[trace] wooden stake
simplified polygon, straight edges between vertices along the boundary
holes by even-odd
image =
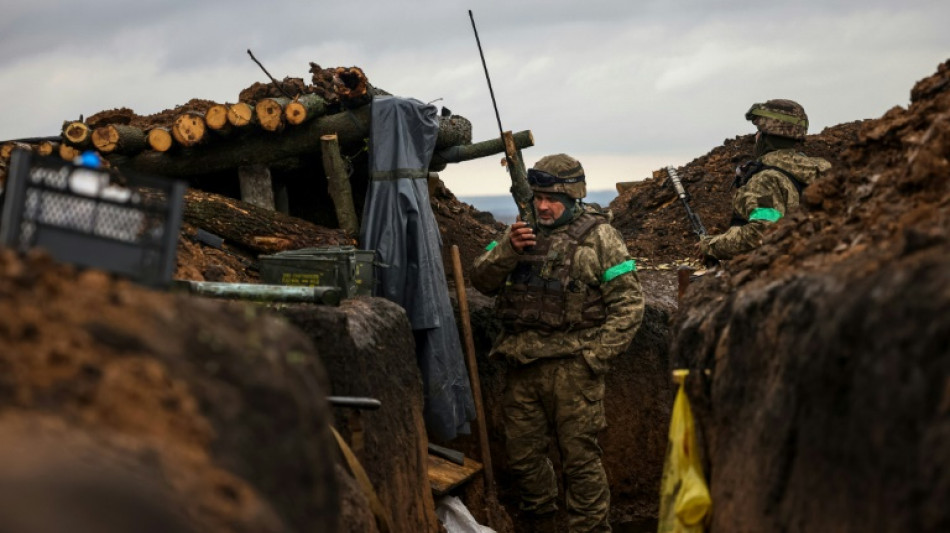
[[[480,383],[466,293],[464,277],[461,262],[459,249],[457,245],[452,245],[451,250],[454,278],[456,287],[460,319],[465,343],[466,359],[476,410],[481,456],[484,470],[487,499],[494,499],[495,490],[493,478],[493,473],[487,429],[487,424],[482,399]]]
[[[340,153],[338,138],[336,134],[321,135],[321,150],[324,169],[328,182],[328,192],[333,200],[338,221],[341,228],[349,235],[354,237],[359,235],[359,220],[356,214],[353,200],[351,187],[344,163]]]
[[[685,267],[681,267],[677,270],[678,288],[678,302],[681,302],[684,297],[690,283],[690,277],[693,271],[691,268]]]

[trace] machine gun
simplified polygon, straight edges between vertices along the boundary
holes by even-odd
[[[707,232],[698,216],[692,209],[689,202],[690,198],[689,194],[685,189],[681,181],[675,168],[669,165],[666,170],[676,192],[683,205],[694,231],[699,237],[703,237],[707,236]]]
[[[519,218],[533,228],[537,227],[533,204],[533,193],[528,182],[526,170],[521,154],[516,145],[511,131],[505,131],[502,126],[498,109],[485,59],[472,12],[468,10],[489,89],[501,139],[505,147],[506,167],[510,175],[511,185],[510,191],[519,210]]]

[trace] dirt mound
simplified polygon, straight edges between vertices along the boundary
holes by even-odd
[[[764,247],[730,262],[726,270],[702,278],[691,289],[675,321],[672,355],[679,364],[693,369],[688,385],[706,437],[714,505],[713,531],[946,531],[950,526],[950,513],[943,504],[950,495],[950,471],[947,379],[950,374],[950,275],[950,195],[950,60],[932,76],[915,84],[909,108],[894,108],[880,118],[861,122],[855,141],[845,147],[830,175],[804,190],[802,211],[780,221],[766,234]]]
[[[614,214],[614,224],[625,237],[629,250],[641,266],[648,267],[660,264],[698,259],[694,246],[698,239],[691,226],[683,207],[667,177],[665,170],[657,170],[652,178],[634,184],[620,194],[609,205]],[[691,196],[691,206],[711,235],[727,230],[732,216],[733,182],[737,166],[753,157],[754,133],[725,140],[723,145],[688,163],[678,171],[685,187]],[[806,154],[826,158],[837,167],[842,161],[842,151],[857,140],[861,122],[853,122],[830,127],[815,135],[808,135],[803,150]]]
[[[329,531],[336,525],[336,496],[333,466],[324,458],[333,449],[328,430],[327,381],[310,340],[284,322],[253,307],[149,291],[97,271],[77,271],[36,253],[21,259],[8,250],[0,252],[0,369],[0,445],[25,439],[38,445],[19,450],[25,457],[36,451],[35,469],[19,474],[0,463],[0,489],[16,475],[50,475],[52,471],[40,469],[51,442],[74,442],[77,465],[100,460],[103,468],[82,470],[78,479],[48,479],[48,497],[85,485],[95,472],[118,483],[130,476],[144,477],[141,485],[170,496],[169,513],[179,512],[192,531],[269,531],[304,530],[323,523]],[[116,487],[105,481],[97,489],[113,495]],[[131,496],[122,505],[136,506],[142,499]]]

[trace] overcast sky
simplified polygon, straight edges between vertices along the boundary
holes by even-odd
[[[725,139],[754,131],[742,116],[751,104],[773,98],[795,99],[807,109],[813,133],[842,122],[879,117],[892,106],[908,106],[910,88],[950,56],[950,1],[721,1],[552,0],[538,1],[310,1],[270,2],[235,0],[88,0],[84,2],[18,0],[5,2],[0,28],[0,139],[57,135],[63,121],[123,106],[145,116],[198,98],[233,103],[242,88],[267,78],[245,53],[249,47],[275,77],[294,76],[309,81],[308,64],[361,67],[374,85],[397,95],[437,102],[472,121],[475,142],[498,136],[498,129],[467,11],[473,9],[505,130],[532,130],[536,146],[523,152],[528,166],[545,154],[566,152],[582,160],[591,190],[613,189],[616,182],[646,178],[655,169],[668,164],[681,165],[721,144]],[[494,158],[451,166],[441,176],[458,196],[507,193],[507,175]]]

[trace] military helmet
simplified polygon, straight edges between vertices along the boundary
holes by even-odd
[[[773,99],[765,102],[754,104],[746,114],[745,118],[753,123],[763,133],[804,141],[808,126],[808,119],[804,109],[800,104],[791,100],[781,99]]]
[[[569,155],[561,153],[542,157],[527,173],[528,183],[533,191],[547,193],[563,193],[574,199],[580,199],[586,197],[586,185],[584,171],[581,163]]]

